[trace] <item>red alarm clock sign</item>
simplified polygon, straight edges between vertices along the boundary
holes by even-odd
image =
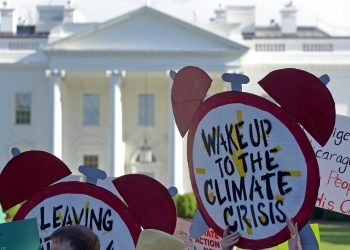
[[[188,139],[187,154],[192,186],[198,203],[198,208],[206,223],[218,233],[222,235],[224,229],[229,225],[235,231],[240,232],[241,237],[237,245],[242,248],[269,248],[289,239],[289,233],[286,221],[288,217],[293,217],[301,229],[310,217],[316,201],[319,184],[319,173],[316,159],[308,139],[299,124],[286,110],[267,100],[253,94],[237,92],[223,92],[215,95],[203,101],[196,99],[196,104],[187,100],[187,104],[193,107],[184,110],[185,101],[181,99],[182,112],[189,110],[194,110],[192,119],[183,121],[185,116],[177,109],[176,96],[172,96],[174,113],[183,135],[188,128]],[[200,71],[200,69],[187,67],[175,75],[173,88],[176,88],[177,80],[181,79],[181,85],[186,77],[190,78],[185,86],[189,88],[194,85],[193,91],[203,79],[203,88],[208,88],[208,77],[203,73],[191,80],[189,71]]]
[[[115,187],[122,199],[108,190],[97,185],[97,179],[106,179],[106,173],[101,170],[81,165],[79,169],[86,177],[86,183],[75,181],[57,182],[70,174],[68,167],[58,158],[44,151],[29,151],[21,153],[14,149],[14,156],[6,165],[0,175],[0,202],[5,210],[19,203],[24,202],[13,220],[20,220],[30,218],[37,218],[38,228],[41,241],[41,249],[50,249],[50,241],[49,237],[56,229],[68,225],[77,224],[84,225],[90,228],[96,233],[100,240],[101,249],[134,250],[142,229],[156,229],[172,235],[176,225],[176,208],[171,195],[166,187],[151,177],[139,174],[129,174],[112,179],[111,184]]]
[[[34,196],[24,204],[16,215],[14,220],[33,218],[37,218],[38,226],[42,249],[50,249],[50,242],[48,237],[57,229],[63,226],[68,225],[77,224],[84,225],[92,229],[99,238],[101,245],[101,249],[134,249],[141,229],[136,220],[124,203],[118,199],[109,191],[101,187],[78,182],[62,182],[49,187]]]
[[[307,138],[299,126],[287,116],[282,114],[275,105],[263,99],[253,95],[227,92],[212,97],[199,109],[188,135],[188,159],[192,185],[197,196],[201,213],[217,231],[221,231],[229,224],[243,236],[240,246],[250,247],[253,242],[261,247],[265,245],[270,245],[269,241],[281,241],[283,232],[286,226],[286,217],[294,216],[299,223],[306,224],[308,217],[314,206],[315,201],[312,197],[316,197],[319,183],[317,178],[306,178],[310,176],[318,176],[318,167],[314,157],[312,148],[307,142]],[[250,240],[244,244],[244,239]]]

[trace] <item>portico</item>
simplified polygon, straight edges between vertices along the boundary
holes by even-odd
[[[75,169],[87,160],[98,162],[98,167],[105,170],[109,176],[119,176],[124,174],[138,172],[152,176],[167,186],[176,186],[181,193],[190,190],[185,154],[186,146],[178,131],[173,117],[170,100],[172,80],[168,73],[172,69],[176,70],[188,65],[194,65],[204,68],[219,80],[223,72],[239,68],[239,57],[246,51],[245,47],[188,24],[152,9],[146,7],[133,12],[126,17],[119,17],[85,32],[62,39],[47,46],[45,52],[49,59],[49,78],[52,121],[52,152],[63,159],[67,164]],[[89,112],[96,115],[92,118],[99,119],[92,124],[84,123]],[[213,84],[212,92],[222,91],[224,85],[220,84]],[[153,34],[169,34],[160,40]],[[149,151],[148,158],[141,155],[145,149]],[[88,105],[88,99],[96,106]],[[87,106],[94,111],[87,111]],[[146,123],[141,119],[147,119]]]

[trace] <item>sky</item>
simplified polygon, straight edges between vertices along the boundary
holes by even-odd
[[[271,19],[275,19],[278,23],[280,19],[280,10],[291,0],[71,0],[71,5],[76,8],[83,17],[89,22],[99,22],[107,20],[147,4],[155,8],[175,16],[189,21],[193,16],[194,10],[197,14],[199,20],[207,20],[214,16],[214,9],[218,7],[220,3],[224,6],[229,5],[256,5],[256,23],[261,26],[268,25]],[[300,25],[316,25],[330,33],[335,34],[343,34],[350,35],[350,0],[294,0],[293,3],[298,9],[297,23]],[[26,19],[35,19],[35,6],[51,4],[54,5],[63,5],[67,3],[67,0],[7,0],[8,6],[15,8],[19,16]]]

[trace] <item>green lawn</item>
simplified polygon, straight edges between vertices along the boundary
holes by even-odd
[[[323,250],[350,250],[350,222],[345,222],[341,223],[339,222],[335,222],[321,221],[323,222],[318,222],[320,227],[321,246],[320,249]]]
[[[320,237],[321,241],[320,250],[350,250],[350,222],[342,222],[322,221],[318,221],[316,222],[311,222],[313,223],[317,223],[319,224],[320,232]],[[273,247],[275,248],[271,248],[268,250],[277,250],[277,247]]]

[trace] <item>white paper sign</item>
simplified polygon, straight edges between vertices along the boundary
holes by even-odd
[[[338,115],[337,114],[335,127],[331,137],[323,148],[309,136],[311,142],[318,161],[321,179],[317,202],[315,206],[325,209],[345,214],[350,214],[350,117]]]
[[[209,229],[205,234],[198,238],[194,240],[189,239],[189,231],[191,223],[191,221],[180,218],[178,218],[176,227],[174,235],[177,238],[181,240],[185,243],[185,250],[219,250],[221,249],[220,245],[221,237],[215,233],[214,229]]]

